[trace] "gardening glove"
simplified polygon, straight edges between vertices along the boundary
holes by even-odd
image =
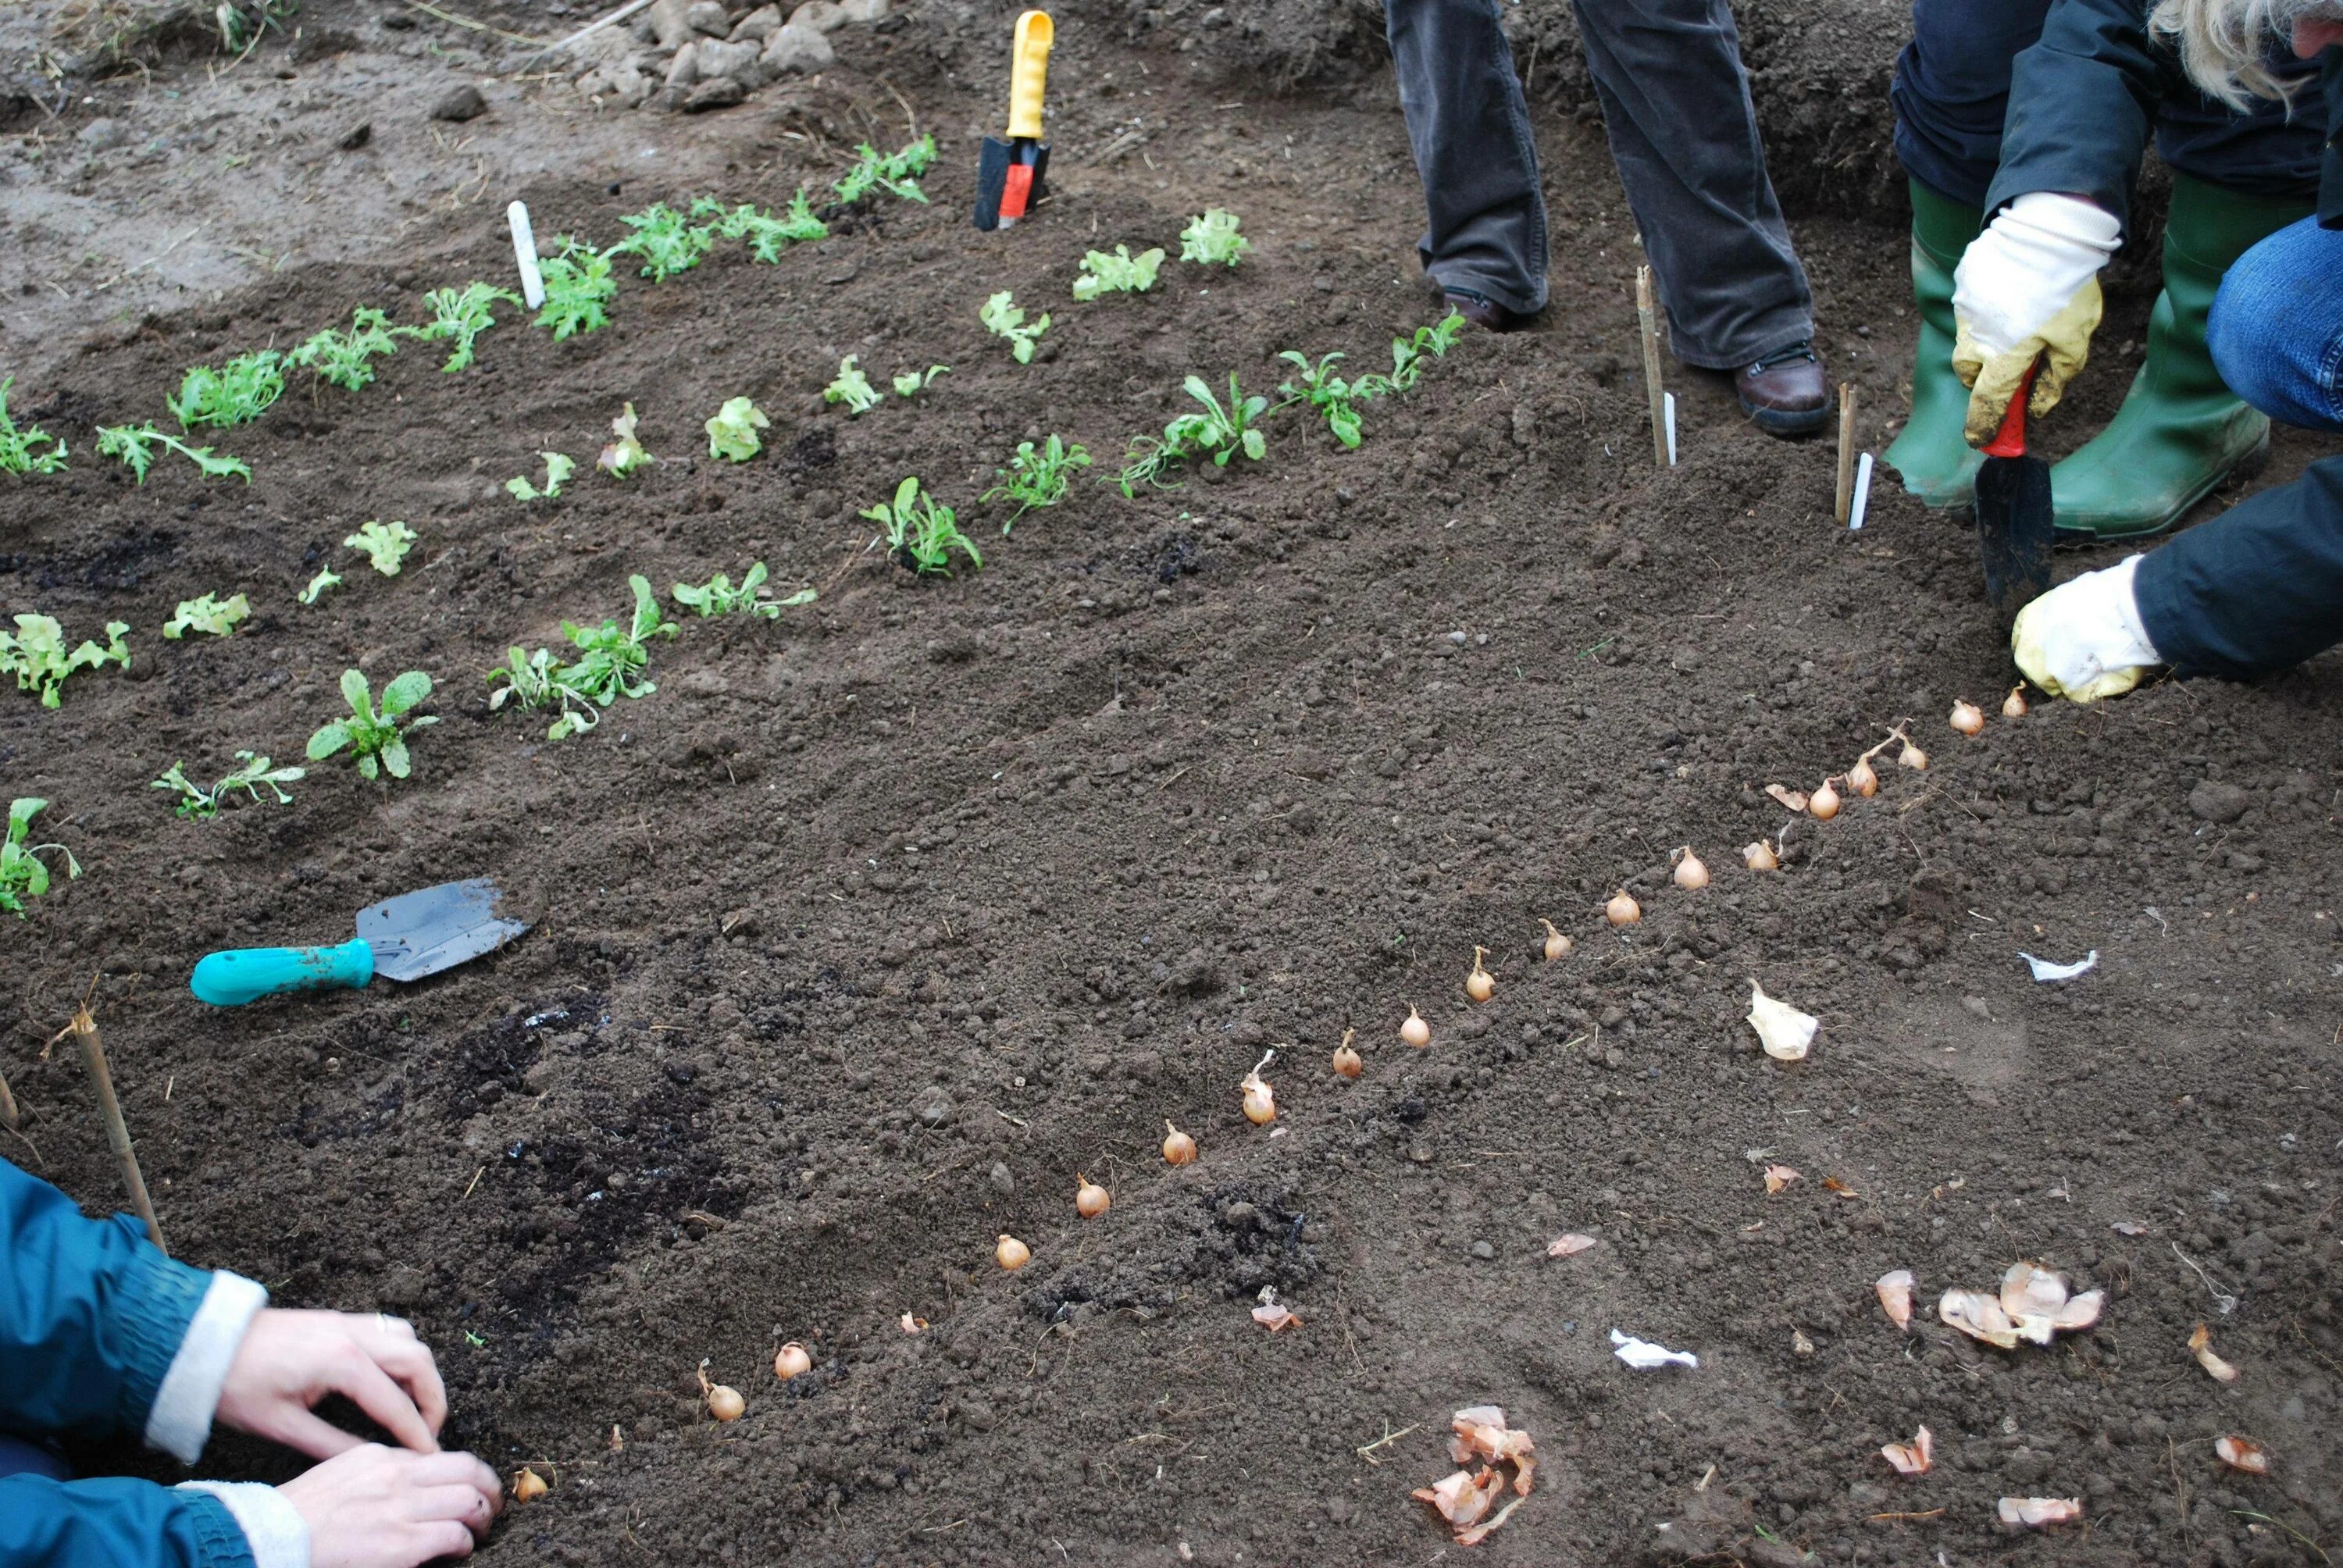
[[[2149,668],[2164,661],[2143,629],[2134,593],[2133,578],[2142,556],[2133,555],[2113,568],[2090,572],[2064,583],[2026,605],[2018,613],[2012,632],[2013,658],[2024,677],[2045,692],[2083,704],[2131,691]]]
[[[2097,273],[2118,246],[2121,227],[2116,216],[2087,199],[2039,191],[2022,196],[2001,211],[1966,251],[1956,269],[1954,371],[1972,391],[1964,427],[1967,442],[1980,447],[1994,439],[2029,368],[2042,362],[2033,385],[2028,412],[2038,417],[2056,407],[2067,383],[2086,364],[2089,340],[2103,314]]]

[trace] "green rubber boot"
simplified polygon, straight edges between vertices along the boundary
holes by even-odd
[[[1965,250],[1982,230],[1982,211],[1952,200],[1916,179],[1907,181],[1913,212],[1911,266],[1915,297],[1920,317],[1912,378],[1912,410],[1905,427],[1884,457],[1900,476],[1908,492],[1931,508],[1969,506],[1981,456],[1966,443],[1964,426],[1970,394],[1953,371],[1951,357],[1955,342],[1954,270]]]
[[[2267,447],[2270,420],[2235,397],[2219,378],[2207,347],[2207,324],[2214,298],[2227,267],[2251,245],[2311,212],[2309,204],[2238,194],[2176,172],[2162,258],[2165,286],[2151,312],[2144,363],[2117,413],[2102,432],[2051,469],[2056,524],[2061,533],[2103,540],[2148,536],[2165,531],[2240,464]]]

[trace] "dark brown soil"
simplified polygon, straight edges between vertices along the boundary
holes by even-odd
[[[135,670],[75,676],[60,711],[0,702],[0,779],[85,865],[0,942],[32,1165],[99,1211],[119,1193],[78,1068],[39,1050],[95,974],[123,1099],[175,1250],[265,1280],[280,1302],[407,1312],[440,1352],[460,1441],[504,1469],[546,1461],[556,1490],[502,1525],[488,1560],[600,1563],[1417,1563],[1448,1548],[1410,1489],[1445,1474],[1448,1413],[1494,1401],[1539,1440],[1540,1489],[1478,1555],[1490,1563],[2315,1563],[2343,1542],[2335,1019],[2338,668],[2331,658],[2258,687],[2167,684],[2091,712],[2047,705],[1965,742],[1944,721],[1956,695],[1996,705],[2012,677],[1980,605],[1972,541],[1880,486],[1864,533],[1831,525],[1831,453],[1756,435],[1716,381],[1680,372],[1684,464],[1652,472],[1628,299],[1635,247],[1597,130],[1541,110],[1557,237],[1556,307],[1534,333],[1468,338],[1348,455],[1288,411],[1263,461],[1130,502],[1093,479],[1004,538],[977,496],[1019,439],[1061,431],[1102,459],[1173,413],[1187,372],[1268,390],[1286,347],[1369,361],[1433,311],[1412,272],[1418,196],[1388,85],[1233,92],[1176,47],[1216,30],[1061,22],[1055,201],[1011,236],[977,236],[964,217],[1000,18],[921,10],[820,81],[727,115],[592,128],[571,176],[500,186],[369,261],[298,265],[209,303],[22,349],[15,400],[70,443],[71,472],[0,483],[0,608],[134,625]],[[930,207],[888,204],[766,267],[732,247],[662,285],[627,279],[608,329],[563,343],[508,325],[458,377],[411,347],[362,394],[308,387],[219,443],[255,465],[251,487],[92,461],[94,424],[159,417],[180,368],[508,268],[500,201],[609,243],[620,213],[705,192],[777,205],[860,136],[905,139],[886,84],[945,134]],[[502,878],[538,923],[508,950],[422,984],[213,1011],[184,982],[212,947],[342,937],[363,903],[477,873]],[[759,560],[822,598],[769,624],[689,620],[653,654],[658,689],[569,742],[486,703],[488,667],[624,607],[630,572],[665,588]],[[174,760],[215,776],[241,747],[296,759],[348,665],[441,683],[404,785],[317,765],[296,800],[186,823],[146,784]],[[1898,232],[1808,196],[1799,226],[1835,372],[1861,387],[1870,447],[1901,407],[1910,327]],[[1932,1305],[2024,1257],[2110,1292],[2097,1328],[2013,1355],[1956,1338]],[[1155,244],[1225,199],[1257,247],[1233,274],[1172,266],[1154,296],[1074,306],[1065,286],[1088,246]],[[1795,823],[1779,874],[1744,871],[1736,848],[1785,824],[1764,784],[1812,785],[1906,718],[1934,759],[1826,824]],[[910,473],[962,509],[986,567],[925,582],[881,561],[855,515]],[[659,467],[525,507],[501,489],[548,448],[588,460],[628,399]],[[819,393],[843,353],[872,371],[950,363],[927,399],[847,421]],[[1824,1020],[1810,1060],[1774,1065],[1741,1020],[1750,976]],[[740,393],[775,416],[768,455],[738,468],[705,457],[699,422]],[[1019,368],[975,317],[997,287],[1056,317],[1037,364]],[[258,611],[231,641],[159,639],[179,598],[242,589]],[[422,536],[397,579],[351,568],[342,535],[397,516]],[[2087,1525],[2013,1539],[1992,1522],[2001,1494],[2083,1497]],[[1699,1371],[1633,1373],[1609,1355],[1614,1327],[1701,1353]],[[1272,1045],[1282,1137],[1243,1121],[1237,1081]],[[1884,138],[1885,36],[1857,78],[1855,136]],[[1936,1473],[1899,1482],[1875,1452],[1929,1424]],[[2115,352],[2061,425],[2077,440],[2120,394]],[[1925,1308],[1899,1336],[1870,1282],[1911,1268]],[[2269,1479],[2223,1472],[2209,1444],[2237,1431],[2269,1447]],[[749,1406],[719,1428],[694,1397],[702,1358]],[[2216,1385],[2182,1349],[2201,1319],[2244,1380]],[[2100,965],[2064,988],[2031,983],[2018,950]],[[1669,851],[1692,843],[1716,878],[1698,895],[1668,885]],[[223,1441],[213,1470],[277,1478],[284,1458]],[[1306,1322],[1272,1339],[1247,1313],[1267,1285]],[[1167,1116],[1203,1146],[1185,1171],[1156,1157]],[[292,595],[329,558],[350,581],[313,608]],[[784,1389],[768,1362],[793,1337],[818,1365]],[[1113,1189],[1110,1214],[1075,1218],[1077,1171]],[[1646,918],[1613,934],[1596,908],[1624,885]],[[1476,944],[1498,979],[1485,1008],[1460,993]],[[1336,1079],[1327,1053],[1355,1028],[1365,1075]],[[1095,156],[1136,116],[1152,139],[1114,162]],[[1034,1248],[1013,1278],[990,1261],[1002,1231]],[[1420,1055],[1393,1033],[1412,1003],[1435,1030]],[[1768,1200],[1761,1151],[1805,1176]],[[1574,1229],[1604,1244],[1551,1261],[1544,1243]],[[1540,963],[1542,916],[1578,948]],[[2316,448],[2287,436],[2264,483]],[[2136,288],[2106,338],[2138,336]]]

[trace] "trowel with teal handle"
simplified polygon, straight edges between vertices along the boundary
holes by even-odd
[[[414,981],[495,950],[529,929],[526,923],[497,913],[502,894],[492,879],[477,879],[429,887],[367,907],[357,916],[357,939],[339,946],[236,950],[209,953],[196,964],[190,983],[196,999],[216,1006],[237,1006],[281,993],[334,988],[363,988],[378,975],[403,982]]]

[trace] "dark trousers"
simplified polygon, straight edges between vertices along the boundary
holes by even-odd
[[[1998,165],[2016,55],[2036,44],[2052,0],[1913,0],[1913,38],[1899,56],[1891,88],[1896,151],[1906,172],[1945,196],[1982,207]],[[2261,103],[2243,116],[2207,97],[2189,84],[2167,49],[2156,110],[2156,146],[2169,166],[2215,185],[2256,195],[2297,197],[2318,182],[2318,137],[2300,116],[2289,126],[2283,105]]]
[[[1813,333],[1811,295],[1766,173],[1735,29],[1726,0],[1587,0],[1574,7],[1616,165],[1670,319],[1672,347],[1688,365],[1734,369],[1806,340]],[[1426,199],[1429,229],[1418,246],[1426,272],[1443,287],[1468,290],[1523,315],[1545,305],[1548,249],[1534,141],[1495,0],[1384,0],[1400,95]]]

